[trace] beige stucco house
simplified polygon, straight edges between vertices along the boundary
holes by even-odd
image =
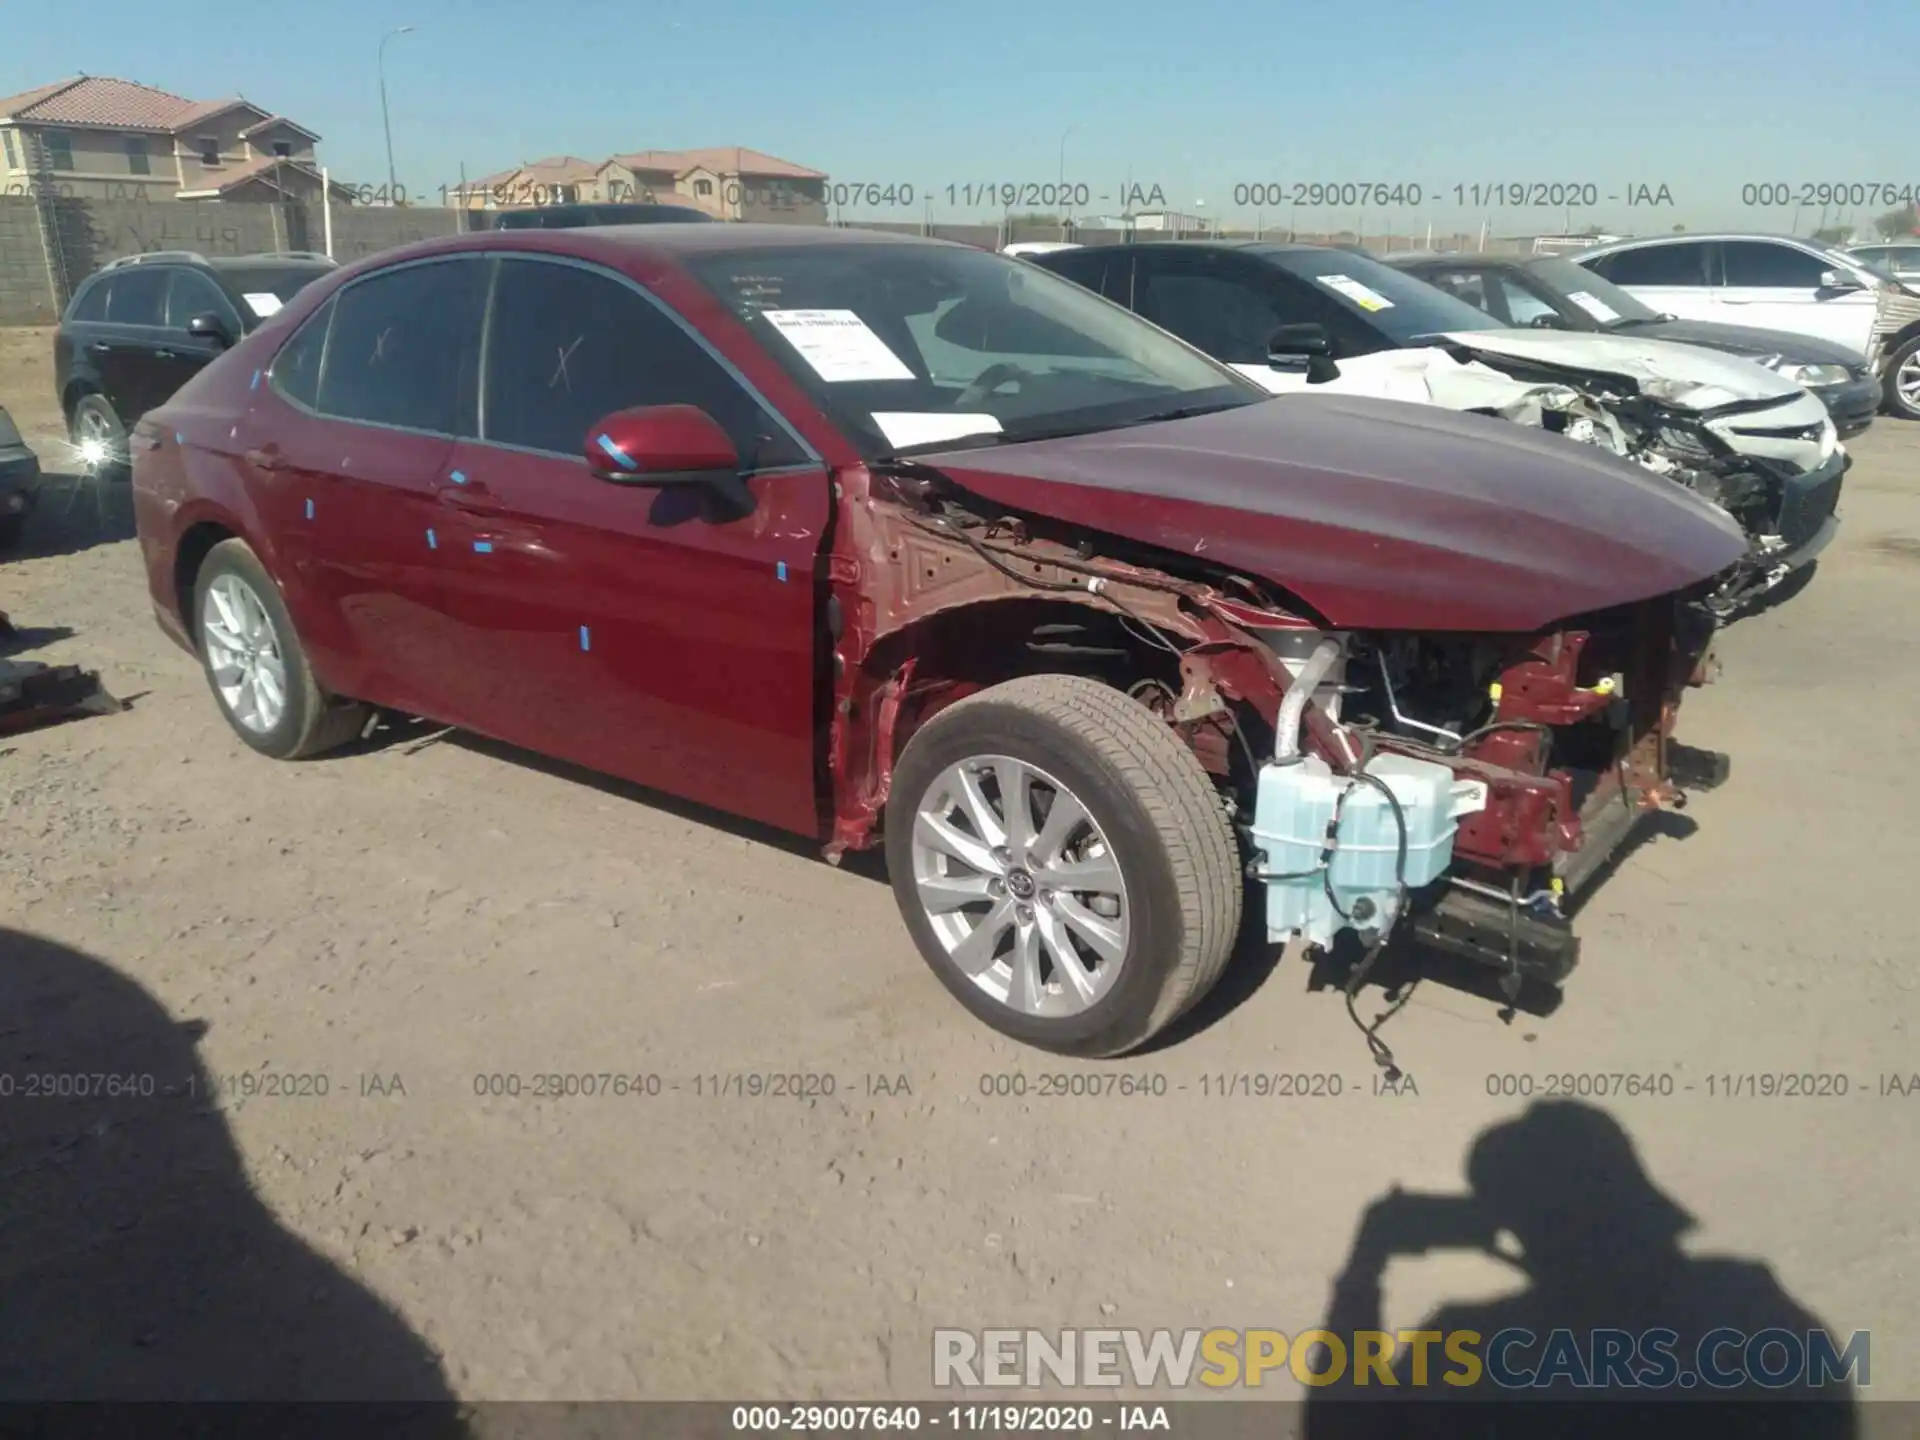
[[[0,99],[0,194],[26,194],[38,192],[92,199],[229,200],[318,199],[322,183],[314,148],[319,136],[293,121],[242,98],[198,102],[144,85],[108,77],[81,76]],[[352,201],[352,191],[336,182],[333,187],[335,201]]]
[[[490,209],[564,203],[651,201],[697,207],[719,219],[823,224],[827,223],[827,174],[744,147],[719,147],[679,151],[647,151],[618,155],[599,163],[567,155],[530,162],[448,189],[448,199],[457,206]]]

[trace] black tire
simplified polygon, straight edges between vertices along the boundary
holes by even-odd
[[[217,705],[234,732],[255,751],[275,759],[292,760],[314,756],[354,739],[363,730],[369,711],[357,703],[335,699],[324,692],[313,675],[278,588],[251,548],[237,537],[220,542],[208,552],[195,576],[192,613],[186,617]],[[276,725],[261,732],[242,723],[230,709],[216,682],[203,627],[209,591],[216,580],[230,575],[241,581],[258,601],[267,618],[286,677],[285,705]]]
[[[106,456],[98,461],[85,462],[87,473],[97,479],[118,481],[127,478],[130,468],[126,427],[110,401],[98,392],[88,392],[77,400],[70,418],[70,438],[77,451],[87,439],[99,439],[109,447]]]
[[[1883,397],[1885,408],[1890,415],[1910,421],[1920,421],[1920,403],[1911,404],[1901,397],[1897,382],[1902,367],[1911,364],[1920,367],[1920,336],[1915,336],[1899,346],[1888,356],[1884,366]],[[1916,396],[1916,402],[1920,402],[1920,396]]]
[[[1042,675],[1019,678],[971,696],[936,715],[910,740],[895,771],[884,824],[887,859],[898,905],[923,958],[960,1002],[995,1031],[1046,1051],[1084,1057],[1109,1057],[1135,1050],[1197,1002],[1217,982],[1237,942],[1243,895],[1240,855],[1221,796],[1193,753],[1160,718],[1119,691],[1082,677]],[[1077,1014],[1046,1018],[1022,1013],[984,991],[948,957],[916,892],[912,851],[916,811],[946,769],[971,755],[1006,755],[1052,774],[1081,802],[1105,836],[1125,879],[1130,915],[1127,948],[1111,989]]]

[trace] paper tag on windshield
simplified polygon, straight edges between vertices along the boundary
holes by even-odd
[[[1567,299],[1578,306],[1598,321],[1604,324],[1619,319],[1619,314],[1610,307],[1587,292],[1581,291],[1568,292]]]
[[[1329,274],[1316,277],[1320,283],[1336,291],[1368,311],[1376,311],[1392,308],[1394,303],[1367,286],[1343,274]]]
[[[762,310],[762,314],[825,381],[832,383],[914,379],[913,373],[853,310]]]
[[[898,449],[981,434],[1000,434],[1003,428],[999,420],[990,414],[942,412],[873,412],[873,419],[889,443]]]
[[[244,293],[243,298],[258,317],[265,318],[272,316],[282,307],[282,300],[275,294],[270,292]]]

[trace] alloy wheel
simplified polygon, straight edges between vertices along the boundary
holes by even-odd
[[[1894,378],[1894,387],[1900,403],[1912,414],[1920,414],[1920,348],[1916,348],[1907,355],[1896,370]]]
[[[262,600],[240,576],[229,573],[218,576],[207,589],[200,625],[209,669],[223,704],[239,725],[256,734],[267,734],[279,724],[287,707],[287,673],[277,634]]]
[[[1056,1018],[1082,1013],[1110,992],[1126,960],[1131,918],[1126,880],[1108,839],[1084,803],[1057,779],[1027,762],[1001,755],[971,756],[943,770],[917,805],[911,850],[915,894],[946,957],[984,993],[1022,1015]]]

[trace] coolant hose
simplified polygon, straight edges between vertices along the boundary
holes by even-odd
[[[1325,676],[1342,655],[1341,641],[1329,637],[1322,640],[1312,653],[1284,695],[1276,723],[1275,763],[1285,765],[1302,760],[1302,731],[1306,708]]]

